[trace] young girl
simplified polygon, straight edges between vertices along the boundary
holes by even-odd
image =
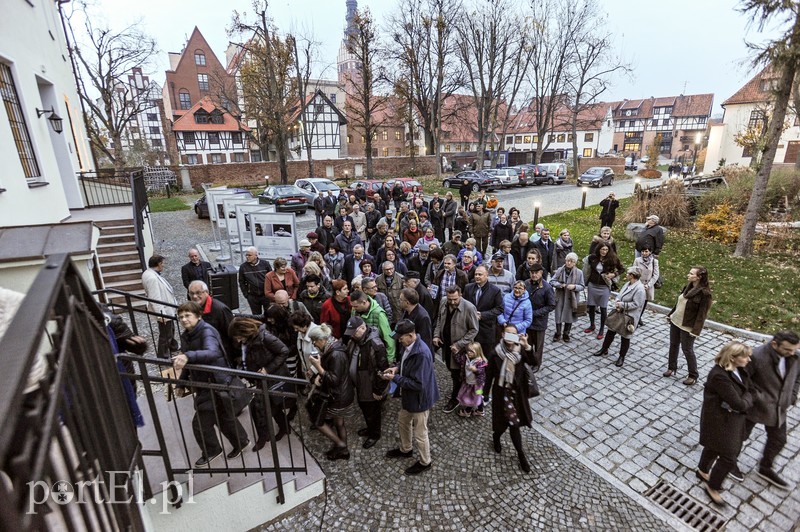
[[[483,399],[483,387],[485,383],[485,373],[487,362],[479,343],[471,342],[464,351],[454,355],[461,369],[462,384],[457,397],[461,408],[458,414],[463,417],[468,417],[472,415],[483,416],[484,412],[477,408],[481,406]]]

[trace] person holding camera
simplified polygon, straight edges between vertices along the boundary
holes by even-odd
[[[615,214],[616,210],[619,206],[619,203],[614,192],[611,192],[607,197],[600,202],[602,209],[600,216],[599,216],[601,227],[612,227],[615,220]]]

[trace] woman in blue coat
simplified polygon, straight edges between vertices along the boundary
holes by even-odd
[[[523,281],[519,280],[514,283],[512,292],[505,295],[503,299],[503,313],[498,316],[498,323],[502,326],[510,325],[516,327],[518,333],[524,334],[531,325],[533,318],[533,312],[532,305]]]
[[[726,504],[719,493],[723,480],[734,467],[746,436],[746,413],[753,405],[753,398],[750,392],[750,381],[748,373],[742,370],[750,361],[752,348],[737,342],[730,342],[724,346],[715,358],[715,364],[708,376],[703,395],[703,403],[700,418],[700,443],[703,449],[696,472],[698,478],[704,482],[706,491],[713,502],[719,505]]]

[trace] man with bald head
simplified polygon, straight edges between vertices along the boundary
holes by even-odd
[[[275,292],[273,305],[285,308],[290,315],[295,312],[302,312],[311,316],[308,310],[303,303],[290,299],[287,290],[279,290]]]
[[[239,266],[238,279],[239,286],[250,307],[251,314],[256,315],[262,315],[271,302],[266,298],[264,288],[266,274],[272,270],[271,265],[265,260],[259,258],[257,248],[251,246],[245,249],[245,261]]]
[[[212,265],[206,261],[202,261],[199,251],[193,247],[188,253],[189,262],[181,267],[181,272],[183,285],[187,290],[191,282],[196,280],[207,281],[207,272],[213,269]]]
[[[233,343],[228,334],[228,329],[233,318],[233,313],[222,301],[215,299],[210,295],[208,286],[205,282],[197,280],[190,283],[188,287],[189,299],[199,305],[202,311],[202,317],[205,322],[215,328],[220,336],[225,352],[225,356],[228,363],[231,367],[236,367],[235,363],[237,358],[241,358],[240,351],[235,348]]]

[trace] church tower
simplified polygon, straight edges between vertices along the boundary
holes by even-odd
[[[346,23],[340,48],[337,62],[339,83],[343,85],[349,80],[355,80],[355,76],[357,76],[359,71],[359,66],[358,62],[353,55],[347,49],[347,44],[349,37],[357,31],[354,22],[357,11],[357,0],[346,0],[346,15],[345,19]]]

